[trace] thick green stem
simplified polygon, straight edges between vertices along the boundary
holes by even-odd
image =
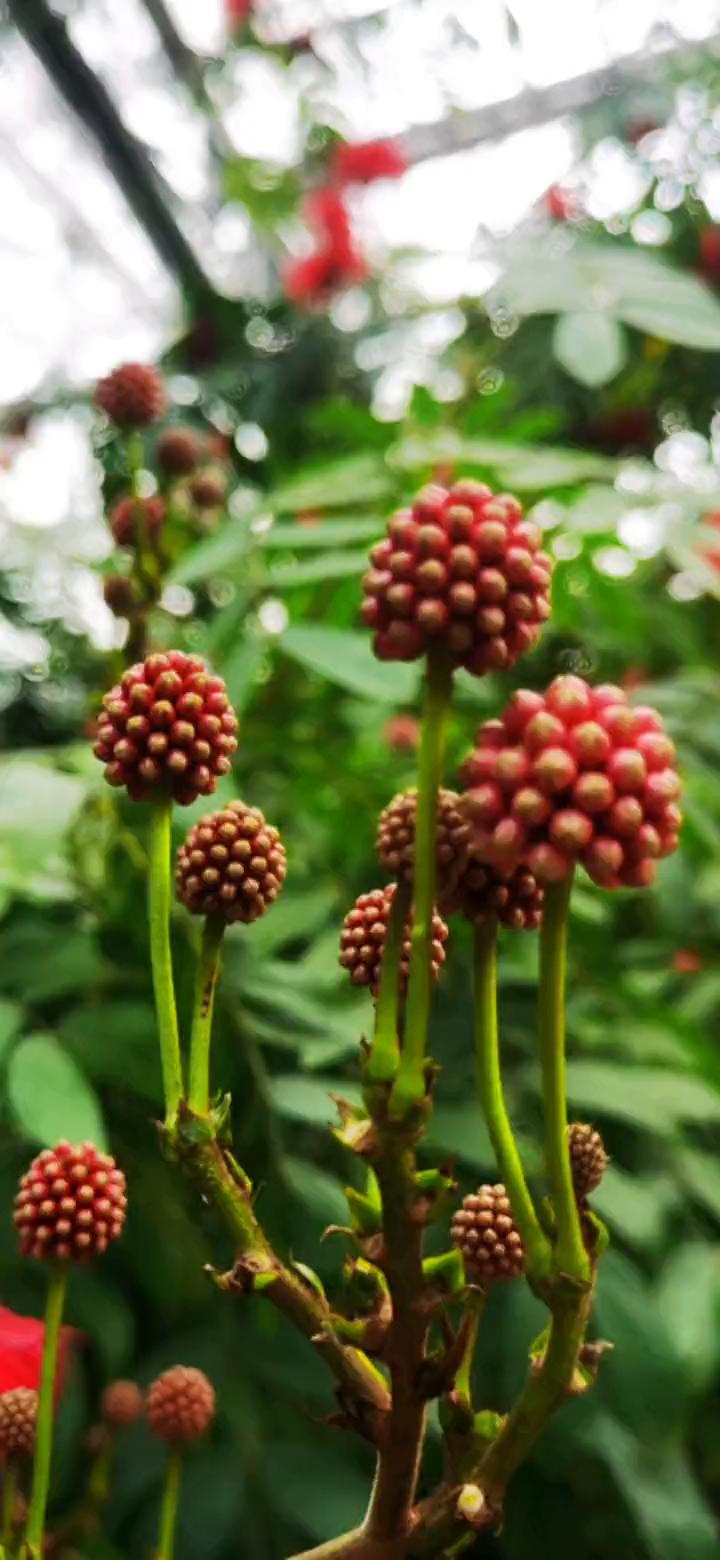
[[[2,1498],[2,1524],[0,1538],[0,1545],[9,1554],[13,1542],[17,1487],[17,1466],[14,1458],[10,1457],[5,1460],[3,1475]]]
[[[540,936],[540,974],[538,1015],[543,1083],[546,1170],[551,1190],[556,1226],[555,1262],[558,1270],[580,1280],[587,1280],[590,1275],[590,1263],[583,1241],[579,1214],[573,1186],[568,1146],[566,1091],[565,1024],[565,995],[567,948],[567,930],[572,877],[569,873],[566,879],[546,887]]]
[[[389,1083],[395,1078],[400,1060],[399,1021],[400,995],[400,966],[405,928],[410,909],[411,899],[410,884],[401,880],[396,886],[384,945],[379,990],[376,1007],[374,1037],[366,1068],[366,1080],[371,1083]]]
[[[174,1446],[170,1448],[167,1462],[161,1513],[159,1539],[156,1560],[173,1560],[175,1535],[179,1501],[181,1470],[181,1452],[179,1447]]]
[[[446,727],[452,687],[452,667],[442,654],[428,655],[419,764],[413,895],[413,915],[404,1043],[400,1066],[392,1096],[392,1115],[400,1120],[423,1100],[425,1090],[425,1062],[432,984],[432,919],[435,897],[436,863],[437,800],[443,769]]]
[[[205,1115],[209,1107],[210,1083],[210,1050],[215,991],[220,968],[222,941],[226,924],[221,915],[209,915],[204,920],[200,951],[196,971],[190,1047],[189,1078],[189,1104],[191,1109]]]
[[[26,1527],[26,1542],[33,1559],[43,1553],[45,1517],[49,1490],[54,1418],[54,1401],[58,1348],[67,1284],[67,1264],[53,1264],[50,1270],[50,1280],[45,1313],[45,1327],[38,1408],[32,1489]]]
[[[167,1122],[175,1117],[183,1092],[182,1068],[173,976],[170,935],[171,881],[171,801],[163,799],[152,803],[150,811],[149,869],[149,914],[151,958]]]
[[[571,1387],[577,1358],[583,1339],[592,1297],[591,1287],[567,1282],[554,1296],[549,1343],[542,1365],[532,1369],[525,1386],[501,1430],[473,1471],[466,1474],[467,1481],[476,1483],[486,1498],[491,1522],[497,1522],[501,1516],[503,1499],[510,1478],[526,1457],[554,1413],[564,1402]],[[444,1485],[415,1509],[415,1524],[406,1549],[406,1556],[433,1560],[457,1539],[464,1537],[465,1526],[457,1515],[458,1485]]]
[[[475,1043],[480,1100],[502,1180],[506,1186],[515,1219],[525,1247],[528,1277],[536,1284],[550,1272],[552,1258],[551,1246],[541,1227],[527,1184],[523,1167],[505,1102],[500,1067],[497,1003],[497,922],[492,918],[476,927],[474,967],[475,1005]]]

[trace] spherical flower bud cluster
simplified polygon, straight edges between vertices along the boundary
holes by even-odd
[[[349,973],[353,984],[369,988],[375,998],[378,994],[384,948],[392,904],[396,889],[394,883],[383,889],[379,889],[360,895],[344,920],[341,932],[339,962]],[[437,979],[446,956],[445,947],[449,934],[447,926],[435,910],[432,919],[432,945],[431,954],[433,978]],[[403,993],[407,988],[410,954],[410,938],[412,921],[410,916],[406,924],[400,964],[400,983]]]
[[[568,1143],[572,1176],[576,1197],[579,1203],[584,1203],[589,1195],[599,1186],[609,1162],[609,1158],[600,1133],[588,1123],[573,1123],[568,1128]]]
[[[225,499],[227,484],[225,475],[221,470],[209,468],[198,473],[192,480],[190,486],[190,496],[198,508],[216,508],[222,505]]]
[[[120,1429],[137,1421],[143,1413],[144,1400],[141,1388],[132,1380],[119,1379],[110,1383],[103,1392],[101,1400],[101,1415],[105,1424],[114,1429]]]
[[[123,364],[97,383],[95,394],[95,402],[117,426],[127,429],[140,429],[150,424],[163,415],[166,407],[166,397],[162,378],[154,367],[136,363]]]
[[[478,732],[475,748],[463,767],[465,812],[472,825],[472,852],[504,873],[523,862],[542,883],[563,879],[574,862],[580,862],[594,881],[604,888],[643,887],[654,881],[657,860],[676,849],[681,818],[677,803],[681,788],[675,765],[675,750],[655,709],[629,706],[625,690],[607,684],[594,689],[577,676],[558,676],[544,695],[522,690],[513,695],[501,719],[487,722]]]
[[[412,660],[441,645],[455,666],[463,666],[476,675],[513,666],[521,653],[532,648],[550,611],[551,559],[542,549],[539,527],[525,520],[518,500],[508,495],[495,495],[482,483],[467,479],[455,482],[449,489],[434,483],[421,490],[411,508],[399,511],[389,520],[387,536],[371,550],[371,567],[363,580],[364,601],[360,612],[366,624],[374,630],[374,650],[381,659]]]
[[[104,1252],[111,1241],[120,1235],[124,1226],[127,1202],[125,1178],[110,1155],[101,1152],[90,1142],[75,1147],[62,1140],[54,1149],[43,1150],[34,1160],[21,1180],[15,1203],[14,1220],[23,1254],[49,1260],[82,1261]]]
[[[138,594],[136,585],[131,577],[119,574],[107,575],[103,583],[103,594],[106,604],[116,616],[127,616],[132,612],[138,601]]]
[[[461,1250],[465,1261],[468,1280],[483,1287],[494,1281],[511,1279],[521,1275],[524,1268],[525,1255],[520,1235],[515,1225],[509,1200],[505,1186],[501,1183],[493,1185],[483,1184],[476,1192],[465,1197],[460,1207],[454,1214],[451,1225],[451,1237],[453,1244]]]
[[[192,827],[177,854],[176,887],[178,897],[194,915],[221,915],[225,921],[250,923],[258,919],[279,895],[286,873],[286,855],[277,829],[267,824],[261,810],[234,800],[224,808],[205,817]]]
[[[192,427],[174,426],[163,431],[158,438],[156,447],[158,464],[166,474],[177,476],[187,475],[193,472],[200,459],[202,447],[200,439]]]
[[[17,1456],[30,1456],[34,1453],[37,1418],[38,1396],[36,1391],[22,1386],[11,1390],[0,1395],[0,1454],[5,1459]]]
[[[528,867],[520,865],[506,875],[501,875],[492,867],[471,858],[457,883],[454,894],[454,906],[469,920],[476,925],[482,925],[494,917],[505,927],[514,930],[535,930],[541,925],[544,891]]]
[[[147,537],[151,542],[157,537],[163,526],[166,512],[163,500],[157,497],[140,498],[128,494],[117,501],[110,512],[109,523],[114,540],[120,546],[130,547]]]
[[[413,788],[396,795],[380,814],[375,843],[376,852],[381,865],[395,877],[412,878],[414,867],[418,792]],[[471,832],[469,824],[459,807],[459,798],[455,792],[441,787],[438,793],[436,835],[436,863],[440,898],[452,886],[465,864],[467,843]]]
[[[231,771],[231,756],[237,748],[237,723],[222,679],[209,673],[199,657],[172,650],[166,654],[155,654],[130,667],[105,697],[97,724],[96,756],[106,765],[105,777],[112,786],[125,786],[133,799],[144,799],[164,792],[172,795],[179,804],[191,804],[198,795],[209,795],[215,790],[217,777]]]
[[[215,1410],[215,1391],[208,1377],[200,1369],[178,1365],[168,1369],[153,1381],[147,1393],[146,1411],[149,1427],[158,1438],[173,1443],[182,1443],[195,1440],[203,1436],[211,1426]]]

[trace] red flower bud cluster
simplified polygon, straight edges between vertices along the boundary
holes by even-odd
[[[177,1365],[163,1372],[148,1388],[146,1411],[149,1425],[154,1434],[162,1440],[179,1443],[198,1439],[208,1431],[214,1417],[215,1407],[215,1391],[208,1377],[199,1369]]]
[[[644,887],[654,880],[657,859],[675,850],[681,818],[677,803],[681,788],[675,765],[675,750],[656,711],[648,707],[631,708],[623,689],[610,685],[593,688],[577,676],[558,676],[544,695],[521,689],[512,697],[501,719],[487,722],[478,731],[475,748],[463,767],[466,814],[473,826],[472,848],[478,857],[507,873],[522,862],[544,884],[565,878],[573,862],[580,862],[594,881],[605,888]]]
[[[157,441],[157,459],[161,469],[171,475],[186,475],[193,472],[201,457],[202,451],[201,440],[193,428],[179,425],[168,428],[162,432]]]
[[[369,987],[374,997],[378,994],[385,941],[396,886],[392,884],[384,889],[379,889],[360,895],[344,919],[341,932],[339,962],[349,973],[354,985]],[[435,910],[432,919],[432,941],[431,954],[433,978],[437,979],[445,959],[445,945],[449,935],[447,926]],[[411,917],[406,924],[400,966],[401,990],[405,992],[409,972]]]
[[[110,512],[109,521],[111,532],[117,544],[121,546],[131,546],[143,538],[144,532],[151,541],[157,536],[165,521],[165,505],[160,497],[140,498],[130,495],[126,495],[117,501]]]
[[[42,1150],[21,1180],[15,1203],[14,1220],[23,1254],[50,1260],[84,1261],[104,1252],[111,1241],[121,1234],[125,1222],[126,1200],[125,1178],[111,1156],[101,1152],[90,1142],[74,1147],[62,1140],[54,1149]]]
[[[464,666],[476,675],[513,666],[519,655],[533,647],[550,612],[549,593],[552,564],[542,547],[539,527],[525,520],[518,500],[508,495],[494,495],[486,485],[466,478],[447,488],[433,483],[419,493],[411,509],[398,511],[389,521],[387,537],[371,549],[371,568],[363,580],[364,599],[360,615],[374,631],[374,651],[381,659],[413,660],[439,644],[449,653],[455,666]]]
[[[373,141],[339,145],[334,151],[330,165],[330,175],[338,184],[367,184],[382,179],[392,179],[402,177],[409,167],[399,142],[387,139],[378,139]]]
[[[95,402],[117,426],[128,429],[138,429],[147,426],[162,416],[166,407],[166,394],[161,376],[154,367],[136,363],[123,364],[97,383],[95,394]]]
[[[129,668],[105,697],[97,725],[96,756],[106,765],[105,777],[113,786],[125,786],[133,799],[143,799],[165,791],[181,804],[190,804],[199,795],[209,795],[215,790],[217,777],[231,771],[231,756],[236,749],[237,720],[232,710],[222,678],[209,674],[201,658],[172,650],[166,654],[154,654]]]
[[[323,303],[335,291],[363,280],[367,275],[367,265],[357,246],[352,230],[350,216],[342,195],[337,191],[327,187],[316,191],[307,199],[304,210],[307,221],[317,234],[317,245],[308,257],[291,262],[286,268],[284,276],[285,292],[290,300],[297,303]]]
[[[453,897],[453,908],[458,910],[475,925],[482,925],[494,916],[506,928],[514,930],[536,930],[541,924],[544,892],[531,871],[522,864],[506,875],[499,874],[493,867],[471,858],[457,883]]]

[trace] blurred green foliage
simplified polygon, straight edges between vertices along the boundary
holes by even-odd
[[[513,1560],[709,1560],[718,1553],[720,1501],[720,694],[718,577],[699,522],[720,500],[720,484],[709,458],[691,471],[590,448],[591,393],[618,374],[606,405],[616,411],[639,394],[666,438],[694,423],[705,434],[717,387],[720,305],[693,275],[688,233],[697,215],[690,201],[678,218],[676,268],[604,234],[543,265],[517,248],[497,296],[531,322],[502,342],[472,306],[450,354],[471,387],[489,361],[503,361],[504,384],[489,398],[468,391],[451,409],[420,388],[401,427],[372,419],[366,382],[337,368],[347,350],[325,320],[301,327],[290,354],[257,361],[250,410],[271,435],[268,458],[252,471],[238,458],[236,488],[220,526],[199,540],[179,519],[170,583],[192,591],[192,614],[155,613],[154,642],[200,651],[225,676],[243,728],[231,786],[282,829],[290,868],[282,900],[262,924],[229,933],[218,1010],[213,1079],[232,1094],[236,1150],[255,1182],[258,1212],[280,1249],[313,1266],[336,1293],[343,1251],[322,1230],[345,1219],[342,1188],[355,1169],[327,1131],[333,1093],[358,1089],[358,1046],[371,1021],[370,1000],[350,990],[336,960],[339,922],[355,895],[379,881],[372,849],[376,815],[392,794],[413,781],[414,753],[396,746],[393,717],[416,711],[418,668],[377,663],[357,622],[358,574],[388,510],[440,467],[462,470],[516,490],[545,526],[558,559],[553,618],[538,651],[510,677],[457,680],[448,781],[476,727],[519,682],[539,686],[562,669],[628,684],[665,714],[685,770],[687,819],[681,852],[662,866],[656,891],[607,895],[581,880],[574,894],[569,1015],[571,1111],[601,1127],[613,1162],[595,1202],[613,1237],[602,1267],[595,1320],[596,1335],[612,1342],[595,1391],[562,1412],[513,1487],[503,1534],[477,1541],[477,1553]],[[105,1382],[120,1374],[143,1381],[175,1361],[203,1366],[218,1385],[219,1417],[210,1442],[190,1458],[179,1539],[179,1560],[276,1560],[355,1523],[362,1513],[372,1471],[366,1450],[324,1424],[332,1392],[314,1353],[259,1301],[231,1302],[207,1281],[205,1265],[228,1266],[233,1254],[213,1215],[195,1205],[159,1152],[155,1126],[161,1094],[144,920],[145,812],[107,789],[84,738],[99,696],[122,663],[50,628],[50,680],[66,689],[50,702],[30,683],[2,716],[8,752],[0,763],[0,1206],[10,1208],[17,1178],[35,1147],[66,1135],[107,1140],[129,1176],[128,1234],[98,1267],[72,1275],[68,1317],[80,1332],[63,1408],[53,1494],[58,1511],[81,1494],[84,1435]],[[495,1173],[473,1093],[467,933],[458,922],[435,1006],[433,1048],[442,1068],[427,1155],[455,1158],[463,1190]],[[540,1186],[538,1071],[534,1051],[535,941],[506,934],[502,957],[502,1026],[508,1097],[531,1172]],[[121,1437],[106,1538],[87,1551],[99,1560],[147,1555],[154,1540],[162,1458],[142,1426]],[[477,1365],[486,1404],[503,1410],[521,1381],[541,1313],[527,1290],[517,1284],[491,1297]],[[43,1274],[17,1257],[9,1216],[0,1222],[3,1300],[19,1310],[42,1311]],[[196,927],[178,910],[173,938],[182,1010],[188,1012]],[[202,374],[198,421],[221,398],[225,418],[238,414],[227,363]],[[203,801],[175,817],[177,837],[208,807]],[[432,1431],[426,1477],[439,1472],[439,1436]],[[110,491],[118,475],[110,445],[101,451]],[[587,314],[587,289],[603,292],[604,309]],[[662,422],[671,375],[675,422]],[[243,171],[234,165],[231,189],[243,196]]]

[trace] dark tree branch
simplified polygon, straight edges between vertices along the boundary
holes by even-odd
[[[60,94],[91,135],[138,221],[147,233],[164,263],[177,278],[186,293],[195,298],[214,294],[214,289],[161,194],[157,175],[146,152],[124,124],[107,90],[90,68],[70,38],[64,20],[51,12],[46,0],[8,0],[9,16],[43,65]]]

